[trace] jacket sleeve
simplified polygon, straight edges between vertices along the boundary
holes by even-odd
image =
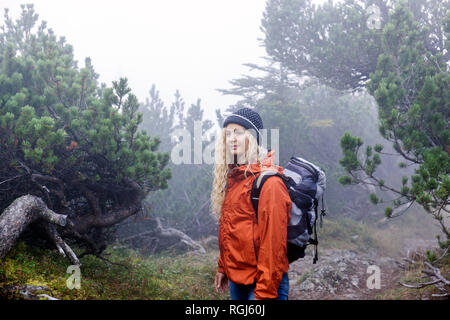
[[[220,253],[219,257],[217,262],[218,266],[217,272],[224,273],[225,273],[222,261],[222,253]]]
[[[219,257],[217,263],[218,267],[217,272],[224,273],[225,273],[224,269],[223,260],[223,252],[221,244],[222,240],[220,229],[222,222],[220,219],[219,224],[219,240],[218,238],[219,244]]]
[[[277,291],[283,275],[288,270],[289,266],[286,255],[287,247],[287,225],[290,218],[290,212],[292,204],[288,191],[283,181],[278,177],[270,177],[264,184],[261,191],[258,209],[258,233],[260,237],[260,243],[257,261],[257,273],[255,293],[255,298],[260,299],[274,299],[278,296]]]

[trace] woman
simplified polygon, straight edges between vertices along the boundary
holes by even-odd
[[[274,151],[268,152],[258,145],[263,124],[260,115],[247,107],[233,113],[224,120],[222,134],[217,141],[215,151],[216,162],[214,170],[214,179],[211,197],[211,209],[219,220],[219,242],[220,254],[215,282],[216,291],[223,293],[228,285],[231,300],[273,299],[288,300],[289,283],[287,273],[289,266],[286,253],[287,225],[292,204],[286,187],[279,177],[271,177],[264,184],[260,195],[257,220],[250,197],[253,180],[266,170],[274,170],[282,173],[282,168],[274,164]],[[250,132],[255,132],[256,138]]]

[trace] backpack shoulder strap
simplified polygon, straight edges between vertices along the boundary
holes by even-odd
[[[272,176],[278,176],[284,180],[282,175],[278,172],[268,170],[266,171],[262,171],[254,180],[251,191],[251,199],[256,215],[256,219],[258,219],[258,207],[261,190],[263,185],[268,178]]]

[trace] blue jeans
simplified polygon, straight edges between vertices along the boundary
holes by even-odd
[[[240,285],[233,282],[229,280],[229,288],[230,296],[231,300],[255,300],[254,291],[256,284],[248,285]],[[289,284],[288,273],[285,273],[282,278],[282,279],[278,288],[278,296],[277,300],[288,300],[289,288]]]

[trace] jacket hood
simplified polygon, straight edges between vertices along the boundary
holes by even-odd
[[[261,162],[261,166],[257,163],[251,163],[248,170],[247,168],[247,164],[239,165],[241,166],[232,165],[229,171],[229,177],[237,179],[243,179],[248,177],[252,175],[259,175],[263,171],[270,170],[279,172],[281,175],[283,172],[283,168],[280,166],[274,164],[275,156],[275,150],[271,149],[267,154]]]

